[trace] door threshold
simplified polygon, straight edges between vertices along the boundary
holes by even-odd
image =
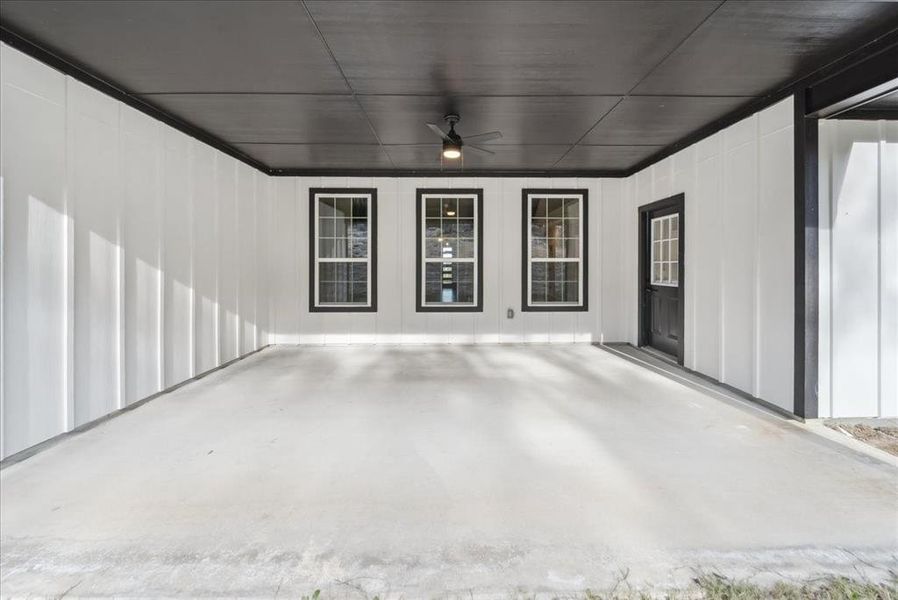
[[[665,352],[650,346],[639,346],[638,349],[651,355],[654,357],[667,362],[675,366],[680,366],[680,365],[676,356]]]

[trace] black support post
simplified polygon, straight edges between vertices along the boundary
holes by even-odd
[[[807,90],[801,90],[794,93],[794,229],[795,233],[794,360],[794,414],[806,419],[818,418],[818,397],[817,392],[818,370],[819,281],[818,218],[818,118],[807,117]]]

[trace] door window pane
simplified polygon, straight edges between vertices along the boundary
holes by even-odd
[[[650,260],[651,266],[650,272],[652,285],[665,286],[677,286],[679,282],[678,262],[679,256],[679,214],[674,214],[652,219],[650,228],[651,238],[651,256]]]

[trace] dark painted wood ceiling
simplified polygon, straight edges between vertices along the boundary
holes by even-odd
[[[217,139],[272,169],[407,171],[437,171],[441,168],[438,140],[424,125],[451,111],[461,114],[460,135],[499,129],[503,138],[486,144],[496,155],[465,154],[464,171],[594,172],[626,171],[727,114],[788,85],[883,34],[898,29],[898,3],[801,1],[444,2],[220,1],[82,1],[4,0],[0,6],[3,27]]]

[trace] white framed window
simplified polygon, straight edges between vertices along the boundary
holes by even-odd
[[[522,254],[524,261],[522,310],[544,310],[548,311],[587,310],[587,272],[588,256],[586,252],[588,235],[587,227],[588,219],[587,190],[523,190],[523,209]]]
[[[376,237],[377,215],[375,189],[311,189],[310,194],[310,312],[376,311]]]
[[[679,283],[679,214],[674,214],[653,218],[651,222],[651,285],[677,287]]]
[[[418,312],[437,311],[482,311],[482,203],[483,195],[481,189],[418,189],[417,194],[417,269],[416,304]]]

